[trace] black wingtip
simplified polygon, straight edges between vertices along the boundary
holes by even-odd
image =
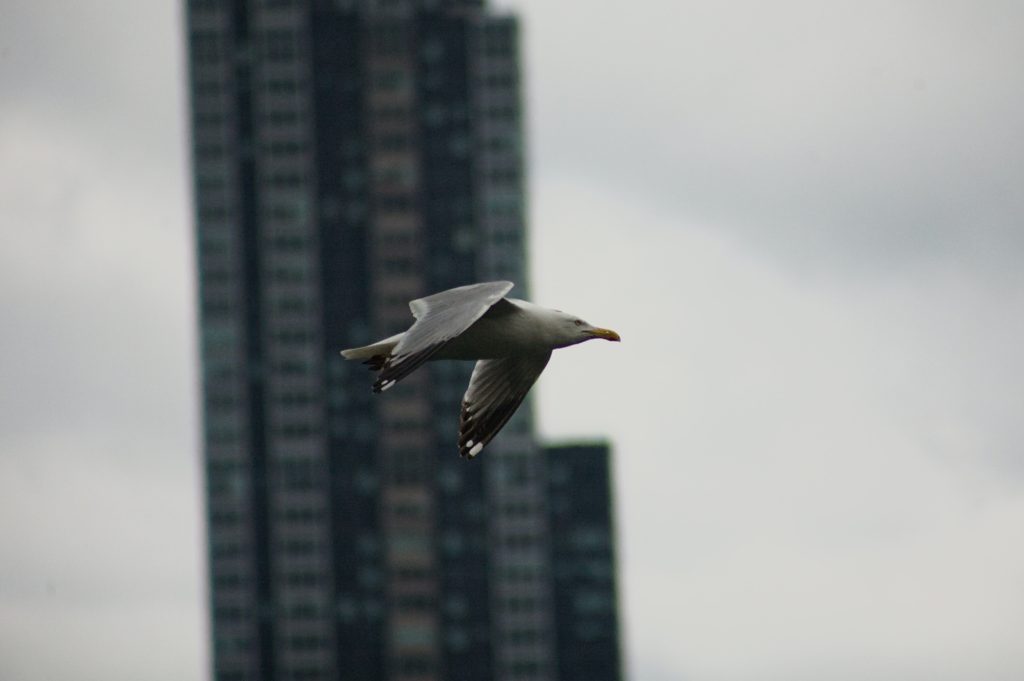
[[[380,376],[373,385],[373,391],[376,393],[381,393],[391,388],[397,383],[397,379]]]

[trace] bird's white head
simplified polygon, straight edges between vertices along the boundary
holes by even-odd
[[[552,321],[553,343],[552,347],[559,348],[570,346],[589,340],[597,338],[617,342],[621,340],[619,334],[609,329],[596,327],[578,317],[556,310],[551,310],[554,314]]]

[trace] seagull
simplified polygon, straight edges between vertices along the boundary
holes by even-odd
[[[575,316],[505,296],[515,286],[511,281],[497,281],[462,286],[411,301],[410,308],[415,321],[408,330],[366,346],[340,351],[343,358],[362,361],[378,373],[372,390],[377,393],[387,390],[429,360],[477,360],[462,401],[458,444],[460,456],[471,459],[478,455],[510,419],[549,361],[552,351],[597,338],[618,342],[621,337],[612,330],[595,327]]]

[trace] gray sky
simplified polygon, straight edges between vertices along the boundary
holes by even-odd
[[[1024,7],[1012,2],[641,2],[508,0],[524,16],[528,67],[533,289],[537,300],[621,331],[622,345],[588,344],[556,357],[540,382],[540,424],[549,437],[608,433],[616,444],[625,644],[634,681],[852,680],[1007,681],[1024,677],[1024,456],[1024,267],[1024,80]],[[0,25],[0,303],[0,678],[203,679],[206,654],[191,253],[179,17],[172,3],[115,0],[90,4],[12,0]]]

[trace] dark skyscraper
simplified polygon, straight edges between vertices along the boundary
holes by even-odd
[[[524,243],[519,68],[516,19],[490,13],[482,2],[426,0],[189,0],[188,9],[201,336],[214,673],[217,680],[410,679],[553,679],[555,673],[542,461],[526,405],[480,462],[458,458],[455,428],[471,365],[440,363],[410,377],[387,396],[372,396],[363,367],[343,361],[337,352],[404,329],[410,318],[408,300],[442,289],[481,280],[511,279],[524,296]]]
[[[614,517],[609,447],[604,443],[546,447],[549,487],[550,531],[552,538],[552,564],[555,623],[557,639],[558,678],[562,681],[619,681],[622,677],[617,605]]]
[[[525,236],[517,20],[491,13],[480,0],[189,0],[187,7],[195,190],[214,678],[218,681],[488,681],[557,679],[545,468],[527,402],[478,461],[466,462],[457,455],[456,426],[471,363],[436,363],[418,371],[385,395],[372,395],[367,372],[338,353],[407,328],[411,299],[458,285],[502,278],[519,283],[513,294],[525,296]]]

